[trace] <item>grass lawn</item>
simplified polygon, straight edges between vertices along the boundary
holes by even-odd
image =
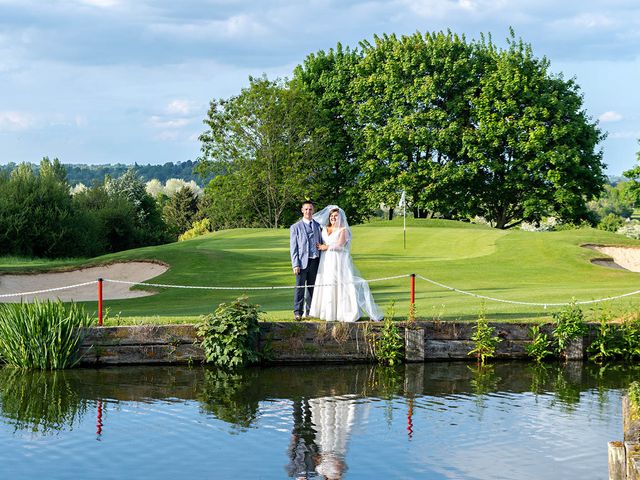
[[[402,219],[390,221],[381,221],[353,227],[353,258],[363,277],[369,279],[414,273],[462,290],[501,299],[527,302],[554,303],[590,300],[640,290],[640,274],[593,265],[589,260],[603,255],[579,246],[586,243],[640,246],[640,242],[612,233],[590,229],[549,232],[500,231],[484,226],[438,220],[407,220],[407,249],[403,248]],[[288,230],[239,229],[217,232],[184,242],[132,250],[88,260],[69,260],[53,262],[0,258],[0,271],[35,270],[119,261],[153,259],[170,265],[170,269],[149,283],[234,287],[291,286],[295,282],[290,268]],[[110,313],[108,324],[195,322],[201,314],[212,312],[220,302],[231,301],[244,291],[159,288],[155,296],[104,302]],[[481,308],[481,300],[444,289],[416,278],[416,314],[421,319],[474,320]],[[395,317],[400,318],[407,316],[409,303],[409,278],[372,282],[370,286],[377,302],[386,310],[395,302]],[[293,289],[247,291],[250,301],[260,304],[268,320],[287,320],[291,318]],[[546,320],[557,307],[535,307],[485,301],[485,308],[490,321]],[[597,315],[604,309],[615,314],[637,310],[640,305],[640,294],[620,300],[582,307],[589,316]],[[95,309],[95,303],[87,302],[88,308]]]

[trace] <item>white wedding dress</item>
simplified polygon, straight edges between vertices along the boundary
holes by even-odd
[[[349,248],[351,237],[349,227],[336,228],[330,235],[325,227],[322,231],[322,240],[329,248],[321,254],[318,272],[316,279],[309,315],[328,321],[354,322],[358,320],[363,312],[372,320],[378,321],[382,319],[382,313],[374,301],[366,281],[359,277],[351,259]]]

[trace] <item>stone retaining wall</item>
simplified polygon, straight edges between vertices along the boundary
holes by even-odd
[[[609,480],[636,480],[640,479],[640,416],[638,411],[630,403],[628,396],[624,396],[622,401],[623,427],[623,441],[617,441],[609,442],[608,449]]]
[[[273,362],[366,362],[373,361],[371,338],[383,326],[379,323],[364,322],[352,323],[328,322],[266,322],[260,324],[261,330],[259,345],[260,349],[269,349]],[[197,338],[195,325],[147,325],[141,326],[98,327],[87,328],[81,350],[83,356],[82,363],[86,365],[113,364],[138,364],[202,362],[204,355]],[[448,322],[413,322],[397,324],[405,340],[407,362],[420,362],[435,360],[473,360],[467,353],[475,347],[471,338],[474,323]],[[489,323],[502,341],[497,345],[496,358],[507,359],[527,359],[525,347],[530,341],[528,334],[530,324]],[[586,342],[578,341],[568,356],[572,359],[583,359]],[[541,329],[549,334],[552,330],[551,325],[544,325]]]

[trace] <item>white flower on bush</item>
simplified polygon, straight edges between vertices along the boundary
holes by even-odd
[[[521,222],[520,229],[525,231],[538,232],[553,231],[557,227],[559,223],[556,218],[557,217],[547,217],[541,221],[538,225],[531,223],[525,222]]]
[[[640,223],[635,222],[631,223],[630,223],[621,227],[617,230],[617,233],[634,239],[640,239]]]

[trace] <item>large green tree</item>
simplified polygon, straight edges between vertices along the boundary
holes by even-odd
[[[320,204],[338,204],[344,208],[351,223],[358,223],[370,213],[367,200],[367,195],[363,195],[359,177],[360,171],[357,162],[357,136],[361,133],[355,118],[355,107],[352,92],[352,87],[357,66],[363,55],[358,51],[345,48],[338,42],[336,48],[311,54],[294,70],[294,83],[313,95],[317,103],[317,109],[321,114],[318,119],[323,122],[328,134],[323,153],[324,161],[319,167],[314,181],[317,193],[315,200]]]
[[[595,149],[604,136],[584,110],[579,88],[574,80],[564,80],[562,76],[550,73],[548,59],[535,57],[530,46],[512,36],[507,50],[497,50],[490,45],[478,44],[479,48],[489,49],[493,62],[487,62],[481,76],[479,93],[469,99],[472,104],[471,122],[462,139],[465,167],[469,173],[468,194],[471,200],[470,213],[484,216],[498,228],[508,228],[524,221],[538,221],[544,215],[554,214],[566,221],[576,221],[587,216],[587,201],[598,196],[605,182],[601,152]]]
[[[458,205],[465,202],[461,180],[454,169],[458,162],[464,130],[469,124],[469,98],[477,88],[477,58],[472,55],[472,48],[463,38],[449,32],[423,35],[419,33],[407,36],[386,35],[374,38],[374,43],[362,42],[363,58],[359,63],[353,84],[354,100],[358,122],[361,130],[361,147],[359,159],[361,189],[367,192],[372,205],[382,203],[392,206],[397,203],[401,191],[405,191],[416,216],[424,216],[428,211],[448,212],[458,209]]]
[[[290,221],[299,214],[299,202],[306,197],[315,197],[318,192],[318,176],[327,163],[325,144],[327,133],[314,97],[293,83],[288,84],[281,80],[273,81],[263,78],[250,78],[250,85],[234,97],[212,101],[205,124],[209,127],[200,137],[202,144],[202,156],[196,169],[202,175],[215,174],[226,177],[224,180],[214,180],[204,193],[218,197],[208,208],[220,208],[211,214],[217,217],[234,214],[234,209],[226,209],[225,205],[240,205],[246,214],[237,219],[239,224],[246,221],[259,226],[276,228]]]

